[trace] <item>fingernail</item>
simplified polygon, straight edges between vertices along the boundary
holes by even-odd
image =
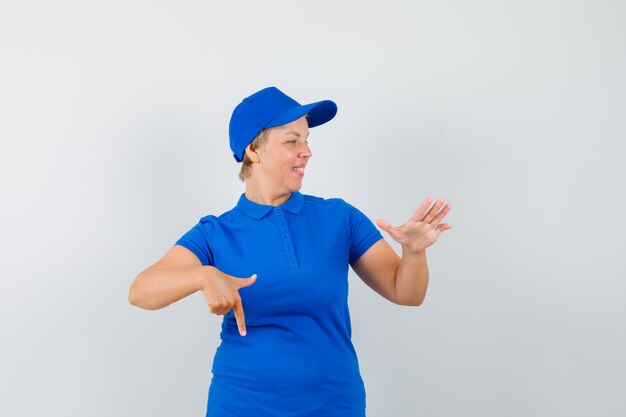
[[[241,334],[241,336],[246,336],[246,331],[242,331]]]

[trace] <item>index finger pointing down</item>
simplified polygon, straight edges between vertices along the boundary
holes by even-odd
[[[236,320],[240,335],[242,336],[246,336],[247,331],[246,333],[245,317],[243,308],[241,300],[238,300],[236,305],[233,308],[234,315]]]

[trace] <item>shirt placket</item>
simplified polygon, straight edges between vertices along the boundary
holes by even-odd
[[[285,216],[284,210],[280,208],[274,208],[274,217],[276,218],[283,251],[286,257],[290,272],[295,273],[299,272],[299,266],[296,257],[292,239]]]

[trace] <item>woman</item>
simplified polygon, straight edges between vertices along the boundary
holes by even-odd
[[[451,208],[441,200],[425,200],[408,222],[398,228],[381,219],[376,224],[402,245],[402,258],[398,256],[371,222],[358,210],[340,199],[324,199],[299,193],[307,164],[312,155],[307,143],[310,128],[332,120],[337,110],[335,103],[327,100],[302,106],[276,88],[270,87],[249,96],[236,107],[230,121],[230,143],[235,159],[243,164],[240,176],[245,182],[245,191],[234,208],[218,217],[207,216],[177,241],[164,257],[137,276],[130,289],[129,302],[145,309],[158,309],[201,290],[211,313],[223,315],[221,343],[215,355],[206,416],[324,416],[361,417],[365,415],[365,392],[351,338],[351,330],[347,301],[349,264],[365,283],[385,298],[397,304],[420,306],[429,283],[425,251],[450,225],[441,222]]]

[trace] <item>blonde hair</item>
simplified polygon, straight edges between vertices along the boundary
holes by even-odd
[[[243,182],[251,175],[252,171],[252,161],[244,151],[241,168],[239,174],[239,179]],[[251,149],[254,150],[260,148],[264,143],[267,137],[269,130],[268,128],[263,128],[255,138],[250,144]]]

